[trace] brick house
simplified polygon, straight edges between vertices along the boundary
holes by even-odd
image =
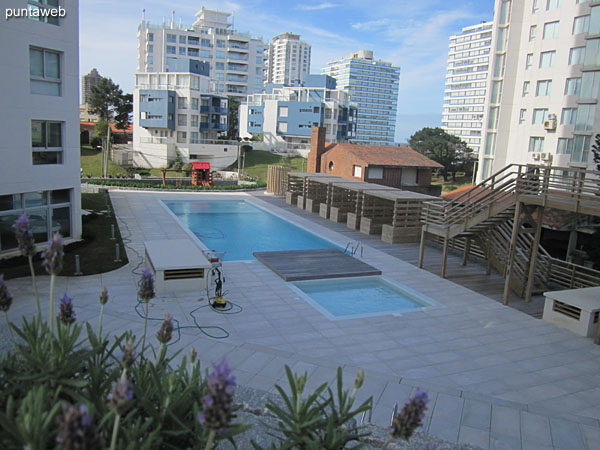
[[[311,148],[308,158],[307,168],[308,172],[319,173],[325,173],[346,178],[379,184],[431,195],[439,196],[441,192],[441,186],[431,185],[432,171],[443,167],[442,165],[408,147],[374,146],[342,143],[338,144],[330,144],[325,142],[325,135],[324,128],[312,127]]]

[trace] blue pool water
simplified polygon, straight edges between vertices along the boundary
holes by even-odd
[[[226,252],[224,260],[228,261],[253,260],[253,252],[264,251],[296,250],[330,248],[336,248],[336,245],[315,235],[297,226],[243,200],[207,200],[195,201],[164,201],[165,204],[193,234],[204,243],[209,249]]]
[[[326,280],[297,281],[293,284],[304,294],[305,298],[318,310],[331,319],[344,319],[405,312],[432,306],[432,301],[407,288],[403,289],[379,277],[359,277],[355,278],[342,278]]]

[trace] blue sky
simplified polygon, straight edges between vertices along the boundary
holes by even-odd
[[[362,0],[307,0],[300,2],[267,0],[221,1],[131,0],[82,0],[80,4],[80,72],[82,76],[95,66],[103,76],[110,77],[127,92],[132,92],[137,54],[137,27],[141,19],[142,8],[146,8],[146,20],[162,23],[162,17],[170,17],[173,8],[177,24],[182,17],[183,24],[192,24],[195,12],[202,7],[235,12],[235,27],[240,31],[248,31],[268,41],[275,35],[285,32],[297,33],[312,45],[311,73],[318,73],[331,61],[341,58],[358,49],[372,49],[376,58],[389,61],[401,68],[396,135],[397,142],[404,142],[416,131],[425,126],[436,126],[440,125],[449,35],[458,32],[462,27],[493,19],[493,0],[381,0],[375,2]]]

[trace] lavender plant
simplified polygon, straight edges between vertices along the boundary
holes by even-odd
[[[427,393],[417,388],[416,393],[405,405],[401,411],[393,419],[390,433],[390,437],[381,449],[386,449],[394,439],[399,439],[408,441],[416,430],[422,423],[429,399]]]
[[[144,351],[147,331],[149,303],[150,300],[155,297],[154,286],[154,279],[150,269],[143,270],[142,277],[140,283],[138,294],[139,299],[145,302],[145,317],[144,330],[142,344],[142,355]]]
[[[62,269],[64,253],[63,250],[63,241],[62,237],[59,233],[55,233],[52,239],[48,242],[46,250],[42,254],[44,268],[51,277],[50,285],[49,312],[50,333],[54,333],[54,288],[56,275],[60,273]]]
[[[12,340],[14,341],[10,324],[8,318],[8,312],[12,303],[12,297],[10,293],[6,284],[3,279],[3,274],[0,274],[0,311],[4,312],[5,317],[7,326]]]
[[[98,334],[100,338],[102,334],[102,323],[103,317],[104,307],[108,301],[109,298],[108,293],[106,286],[104,286],[99,297],[99,301],[101,305],[99,317]]]
[[[41,316],[41,311],[38,291],[35,272],[33,264],[33,257],[36,253],[35,242],[30,226],[28,216],[23,213],[18,218],[14,225],[17,242],[22,255],[28,258],[29,265],[35,297],[38,316]]]

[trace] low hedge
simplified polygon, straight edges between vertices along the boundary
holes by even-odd
[[[205,186],[181,185],[175,185],[169,184],[165,185],[159,184],[145,183],[142,181],[121,181],[112,179],[106,180],[96,180],[91,179],[87,180],[82,180],[83,183],[105,186],[126,187],[132,188],[153,189],[180,190],[205,191],[219,191],[244,190],[262,188],[266,187],[266,183],[262,182],[257,182],[252,184],[244,185]]]

